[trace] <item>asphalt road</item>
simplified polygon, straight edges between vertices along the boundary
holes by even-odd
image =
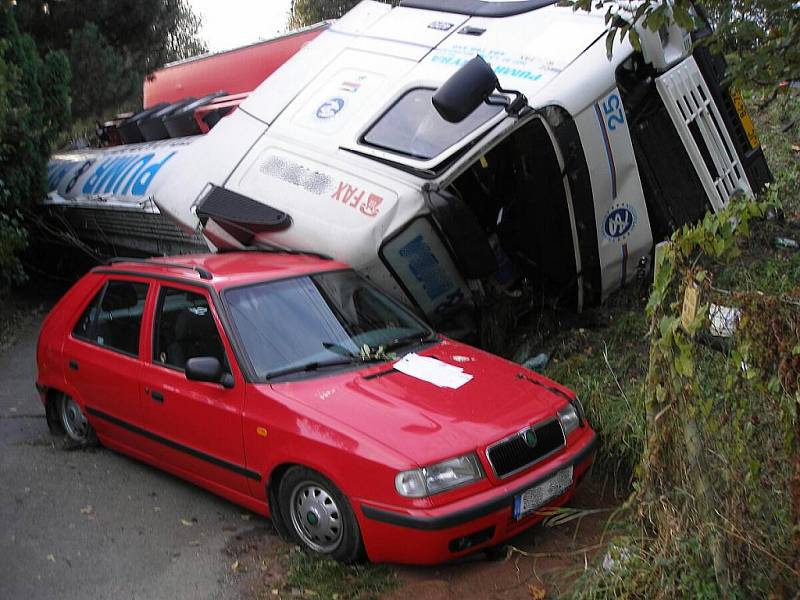
[[[225,548],[234,536],[265,524],[265,520],[181,480],[105,449],[65,451],[58,440],[49,434],[35,387],[35,351],[39,322],[35,322],[19,338],[18,343],[0,355],[0,600],[35,599],[225,599],[239,597]]]

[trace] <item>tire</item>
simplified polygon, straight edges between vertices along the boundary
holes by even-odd
[[[358,561],[363,556],[363,543],[357,521],[348,500],[331,481],[316,471],[302,467],[291,467],[280,480],[278,498],[282,519],[293,541],[309,552],[328,557],[347,564]]]
[[[94,431],[87,419],[81,407],[76,401],[66,394],[62,394],[57,401],[58,418],[65,433],[68,444],[73,447],[88,447],[97,445],[97,439]]]

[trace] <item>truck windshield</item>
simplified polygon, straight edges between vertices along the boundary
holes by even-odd
[[[380,347],[386,352],[433,339],[433,331],[404,308],[367,283],[352,271],[337,271],[229,289],[223,295],[244,348],[259,380],[299,372],[358,363],[381,358]]]
[[[501,106],[483,104],[464,120],[459,123],[450,123],[439,116],[432,104],[433,89],[419,88],[407,92],[371,127],[363,137],[363,144],[424,160],[435,158],[483,125],[502,110]]]

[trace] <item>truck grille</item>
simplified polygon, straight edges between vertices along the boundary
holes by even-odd
[[[740,190],[752,197],[752,191],[727,127],[694,58],[690,57],[656,80],[656,87],[691,158],[711,204],[715,210],[722,210],[733,194]]]
[[[547,422],[528,428],[487,448],[486,455],[497,477],[502,478],[507,477],[542,460],[565,445],[565,438],[560,423],[556,418]]]

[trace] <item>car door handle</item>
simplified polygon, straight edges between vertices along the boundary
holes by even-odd
[[[77,361],[75,360],[70,360],[68,364],[69,364],[69,368],[72,370],[77,371],[79,370],[79,365]]]
[[[155,401],[161,403],[165,402],[164,401],[164,397],[162,393],[158,391],[154,390],[152,390],[151,394],[151,398]]]

